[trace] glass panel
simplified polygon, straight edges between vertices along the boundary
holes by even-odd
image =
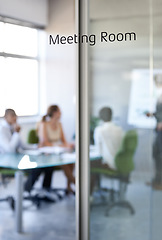
[[[18,26],[19,25],[7,24],[6,22],[5,26],[5,30],[4,35],[5,41],[4,52],[10,53],[13,54],[24,55],[34,57],[38,56],[37,55],[37,30],[26,27]]]
[[[32,60],[12,58],[6,58],[0,57],[0,65],[4,67],[1,68],[1,72],[0,85],[1,85],[0,92],[0,99],[1,105],[0,112],[0,116],[3,116],[6,108],[13,108],[19,116],[34,115],[38,114],[38,63],[36,60]],[[28,69],[28,71],[25,70]]]
[[[156,105],[158,93],[157,86],[154,80],[157,74],[161,74],[160,65],[156,66],[154,72],[152,64],[153,60],[152,49],[152,21],[150,1],[138,1],[134,2],[130,1],[95,1],[90,0],[90,11],[89,32],[95,34],[97,43],[93,46],[89,46],[90,58],[90,112],[91,118],[90,127],[91,144],[95,144],[102,157],[101,161],[97,161],[91,162],[90,223],[90,239],[110,239],[124,240],[141,239],[146,240],[150,239],[150,226],[152,214],[152,180],[155,180],[154,161],[152,155],[152,149],[154,138],[154,129],[156,125],[156,119],[150,116],[150,112],[156,111]],[[160,34],[159,22],[156,26]],[[160,53],[157,48],[158,55]],[[160,61],[158,57],[158,65]]]
[[[155,240],[160,240],[162,235],[161,221],[162,219],[162,209],[161,205],[162,199],[162,158],[161,151],[162,147],[161,134],[162,134],[160,125],[162,120],[160,117],[161,113],[161,105],[162,83],[162,70],[161,66],[162,56],[162,46],[161,39],[162,33],[161,29],[162,19],[161,12],[162,14],[162,5],[159,1],[155,0],[153,0],[153,8],[152,10],[153,14],[152,19],[153,17],[153,53],[154,59],[153,57],[154,75],[154,80],[156,80],[157,97],[158,101],[157,114],[158,116],[157,121],[157,125],[158,129],[154,134],[154,142],[155,140],[154,149],[154,157],[155,167],[156,181],[153,188],[152,195],[152,214],[151,212],[152,218],[151,226],[152,232],[152,239]]]

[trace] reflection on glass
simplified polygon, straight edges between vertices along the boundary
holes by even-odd
[[[137,9],[136,3],[124,1],[101,1],[99,6],[98,1],[90,1],[90,11],[89,32],[95,34],[98,38],[96,45],[89,47],[90,57],[90,109],[91,117],[90,128],[91,144],[95,144],[103,158],[99,161],[91,162],[91,190],[90,202],[91,206],[90,229],[91,239],[115,239],[122,240],[140,239],[149,240],[152,232],[152,239],[160,240],[162,232],[159,224],[162,218],[160,202],[162,198],[162,184],[161,180],[162,172],[162,153],[158,152],[158,161],[155,153],[158,146],[162,150],[161,125],[161,121],[162,109],[159,104],[161,93],[161,43],[160,39],[161,31],[159,27],[162,22],[160,15],[162,8],[156,8],[154,3],[153,16],[151,16],[151,1],[145,1],[145,4],[138,2],[140,7]],[[135,32],[137,37],[135,41],[116,41],[101,42],[99,37],[102,30],[116,37],[118,33]],[[112,118],[105,120],[100,112],[103,107],[108,107],[112,109]],[[117,129],[123,129],[124,134],[121,141]],[[151,38],[155,38],[154,45],[151,45]],[[158,86],[154,80],[158,78]],[[159,121],[157,115],[160,115]],[[154,59],[154,67],[152,64]],[[156,133],[158,129],[160,133]],[[153,32],[150,30],[154,28]]]
[[[20,161],[18,165],[18,169],[27,169],[36,168],[37,167],[37,163],[35,162],[31,162],[29,156],[28,155],[24,155]]]

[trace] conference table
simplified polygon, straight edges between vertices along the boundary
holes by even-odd
[[[76,161],[76,156],[75,152],[71,152],[61,151],[56,153],[48,152],[50,151],[40,152],[27,150],[21,153],[10,153],[0,154],[0,167],[5,168],[13,169],[16,170],[15,175],[16,185],[15,206],[15,210],[16,232],[22,233],[22,228],[23,222],[22,224],[23,208],[23,178],[24,174],[23,170],[25,170],[37,168],[42,168],[56,166],[60,166],[75,163]],[[100,159],[101,157],[94,147],[92,147],[94,146],[90,147],[90,160],[92,161]]]

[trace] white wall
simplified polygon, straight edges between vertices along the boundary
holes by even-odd
[[[46,26],[48,21],[48,0],[0,0],[0,15],[8,17],[13,18],[24,21],[42,26]]]

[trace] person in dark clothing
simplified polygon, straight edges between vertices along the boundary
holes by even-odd
[[[158,98],[156,106],[156,109],[154,113],[150,113],[148,112],[147,111],[146,116],[151,117],[155,117],[155,118],[157,122],[155,130],[156,134],[155,139],[153,145],[153,156],[155,164],[155,175],[152,184],[155,189],[157,189],[162,190],[162,93]],[[156,86],[160,89],[162,89],[162,88],[161,84],[159,87],[159,80],[158,76],[155,76],[155,82]]]
[[[38,177],[42,174],[40,173],[44,173],[44,178],[42,187],[47,190],[51,188],[51,184],[52,176],[54,169],[53,167],[48,167],[46,168],[39,168],[28,170],[28,174],[29,174],[26,183],[25,181],[24,189],[25,191],[29,192],[32,190],[34,183],[37,181]]]

